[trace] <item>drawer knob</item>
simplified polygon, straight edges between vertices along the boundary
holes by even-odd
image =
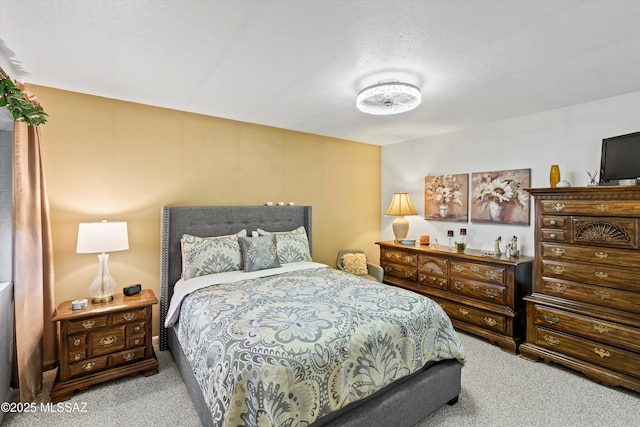
[[[603,259],[608,257],[608,253],[603,251],[597,251],[599,252],[595,252],[595,257],[600,258],[598,259]]]
[[[93,370],[95,367],[95,363],[91,362],[90,362],[83,365],[82,368],[85,372],[89,372]]]
[[[74,356],[74,360],[77,361],[79,361],[81,358],[82,357],[81,354],[75,354]]]
[[[140,339],[135,339],[134,341],[134,345],[139,345],[140,343]]]
[[[82,323],[83,328],[88,329],[93,328],[91,327],[95,326],[95,323],[97,323],[93,320],[87,320]]]
[[[410,271],[405,271],[405,277],[410,278],[408,277],[412,277],[412,272]]]
[[[553,324],[558,323],[560,320],[558,316],[546,313],[543,316],[543,317],[548,323]]]
[[[479,285],[473,284],[472,283],[471,288],[474,291],[480,290],[478,289],[480,288]]]
[[[552,209],[557,212],[559,212],[563,211],[566,206],[564,203],[556,203],[552,205]]]
[[[610,294],[608,292],[602,291],[595,291],[594,294],[600,298],[603,301],[610,298]]]
[[[487,289],[486,291],[486,295],[490,298],[494,298],[498,296],[499,295],[498,291],[497,291],[493,289]]]
[[[111,336],[107,337],[103,337],[99,342],[100,345],[104,347],[109,347],[113,345],[117,342],[117,337],[115,336]]]
[[[554,219],[555,220],[550,220],[550,225],[557,225],[557,221]]]
[[[469,311],[463,308],[460,308],[459,311],[463,316],[465,316],[469,314]]]
[[[464,267],[457,265],[455,265],[454,268],[455,271],[459,273],[461,273],[465,271]]]
[[[480,268],[476,266],[472,266],[471,265],[470,270],[475,273],[479,273],[480,272]]]
[[[136,353],[130,352],[132,353],[127,353],[122,356],[123,359],[127,361],[131,361],[134,358],[135,354]]]
[[[557,256],[560,257],[566,254],[566,251],[562,248],[560,248],[556,247],[552,249],[552,253]]]
[[[548,344],[553,345],[558,345],[560,344],[560,340],[557,338],[552,336],[546,335],[544,335],[544,339]]]
[[[609,276],[608,275],[606,272],[602,272],[599,271],[594,273],[594,275],[600,279],[605,279]]]
[[[463,283],[459,282],[455,282],[454,287],[458,290],[463,290],[465,286]]]
[[[594,348],[594,352],[600,356],[602,358],[609,357],[611,356],[610,352],[606,350],[603,348],[596,348],[598,347]]]
[[[594,322],[593,327],[594,329],[602,334],[603,333],[608,333],[609,331],[608,326],[604,324],[598,322]]]
[[[488,270],[485,275],[486,275],[486,278],[490,280],[494,280],[498,279],[499,275],[498,273],[494,271]]]
[[[390,272],[394,269],[390,266],[385,266],[385,270],[386,272]]]
[[[550,236],[551,239],[553,239],[557,238],[557,234],[555,233],[551,233]]]
[[[138,325],[137,325],[134,327],[134,331],[137,332],[141,331],[141,327]]]
[[[497,325],[497,321],[494,319],[489,317],[485,317],[484,320],[484,321],[488,326],[492,326],[492,327]]]
[[[73,345],[75,346],[79,346],[81,344],[81,340],[78,338],[77,338],[73,341]]]
[[[135,315],[134,313],[129,312],[124,314],[122,316],[125,321],[130,321],[134,319]]]
[[[562,275],[566,270],[564,267],[560,266],[554,266],[550,269],[557,275]]]

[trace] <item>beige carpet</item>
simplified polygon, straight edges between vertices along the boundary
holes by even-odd
[[[498,348],[472,336],[460,334],[468,355],[468,361],[462,372],[462,392],[458,403],[453,406],[446,405],[414,427],[447,426],[455,427],[470,426],[510,427],[515,426],[547,427],[590,426],[623,427],[640,425],[640,394],[621,389],[602,386],[559,366],[533,362],[504,352]],[[160,374],[148,377],[131,377],[94,387],[67,400],[69,412],[41,412],[40,402],[48,402],[48,393],[52,385],[54,372],[45,373],[46,387],[36,403],[37,412],[7,415],[2,426],[199,426],[199,420],[169,352],[157,352],[160,365]]]

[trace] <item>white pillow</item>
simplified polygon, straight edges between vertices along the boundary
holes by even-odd
[[[285,232],[270,232],[258,228],[256,233],[260,236],[271,234],[276,235],[276,243],[278,256],[280,264],[297,262],[312,261],[307,234],[303,225],[294,230]]]
[[[242,252],[238,241],[238,237],[246,237],[246,230],[244,230],[232,235],[208,237],[203,238],[186,234],[181,238],[182,254],[182,277],[184,281],[194,277],[216,273],[241,270],[243,265],[242,262]]]

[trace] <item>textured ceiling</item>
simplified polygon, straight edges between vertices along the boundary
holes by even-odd
[[[0,55],[9,60],[17,80],[67,90],[380,145],[404,141],[512,117],[524,115],[640,90],[640,1],[632,0],[416,0],[230,0],[0,0]],[[422,89],[423,103],[413,111],[398,116],[370,116],[355,109],[355,96],[363,87],[390,79],[411,83]]]

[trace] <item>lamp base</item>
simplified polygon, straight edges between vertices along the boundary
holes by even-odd
[[[403,239],[407,237],[408,232],[409,228],[409,223],[404,216],[399,216],[392,222],[392,226],[394,233],[395,238],[394,242],[398,243]]]
[[[114,299],[113,295],[107,295],[109,296],[97,297],[93,297],[92,299],[92,303],[95,304],[101,304],[109,302],[113,300]]]

